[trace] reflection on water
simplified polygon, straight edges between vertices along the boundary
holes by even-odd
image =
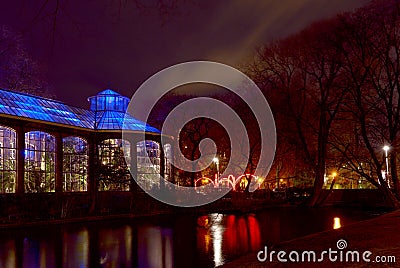
[[[172,242],[173,238],[172,235],[173,233],[171,229],[167,228],[156,227],[150,226],[151,227],[145,226],[147,227],[139,227],[138,230],[138,267],[161,267],[170,268],[174,267],[173,262],[173,246]]]
[[[204,250],[206,255],[213,255],[214,266],[218,266],[224,264],[226,254],[231,255],[241,255],[244,253],[258,250],[261,246],[260,228],[257,220],[253,214],[240,216],[234,215],[210,214],[204,219],[202,220],[210,224],[205,226],[201,225],[197,228],[197,242],[199,250]],[[212,240],[212,248],[213,252],[210,252],[210,243]]]
[[[71,232],[67,231],[63,232],[62,243],[62,247],[63,253],[62,252],[64,268],[65,267],[71,268],[76,267],[88,267],[89,261],[88,263],[89,253],[89,234],[87,228],[83,228],[75,232]]]
[[[164,216],[135,220],[124,220],[86,223],[18,230],[0,232],[0,267],[32,267],[132,267],[161,268],[184,267],[212,267],[220,265],[250,252],[258,251],[265,245],[269,246],[279,242],[323,230],[334,229],[355,221],[370,218],[369,214],[350,211],[327,209],[315,209],[277,208],[254,214],[231,215],[217,214],[211,214],[198,217],[184,215],[176,216]]]
[[[15,241],[10,239],[8,240],[2,241],[0,244],[0,267],[11,267],[15,266],[16,260],[16,250]]]
[[[106,229],[102,229],[98,231],[99,241],[98,249],[100,257],[99,260],[99,264],[105,267],[119,267],[121,263],[126,267],[132,267],[132,247],[131,249],[132,232],[131,227],[127,225],[118,228]]]
[[[26,238],[23,241],[23,267],[29,268],[34,267],[56,267],[55,258],[55,253],[54,248],[48,240],[44,239],[39,240]]]
[[[224,260],[222,254],[223,230],[224,232],[222,222],[223,216],[221,215],[216,215],[214,218],[213,223],[210,229],[211,237],[213,242],[214,258],[214,262],[216,266],[221,265],[222,265]]]

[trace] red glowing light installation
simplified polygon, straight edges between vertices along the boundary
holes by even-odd
[[[257,178],[256,176],[249,174],[245,174],[238,176],[240,177],[235,178],[235,176],[231,174],[227,177],[218,179],[218,177],[216,173],[214,181],[211,179],[207,177],[202,177],[200,178],[195,181],[195,188],[199,187],[200,186],[204,186],[211,183],[215,188],[226,185],[228,185],[228,187],[232,187],[233,190],[236,191],[236,184],[242,181],[243,178],[245,178],[245,182],[247,185],[247,177],[251,177],[252,180],[256,180]],[[258,184],[259,186],[260,188],[260,184]]]

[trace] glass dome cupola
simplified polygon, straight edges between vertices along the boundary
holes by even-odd
[[[96,95],[88,98],[88,100],[90,103],[90,109],[93,111],[112,111],[125,112],[127,109],[130,99],[110,89],[106,89],[106,90],[100,92]]]

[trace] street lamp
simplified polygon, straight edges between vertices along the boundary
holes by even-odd
[[[384,152],[385,150],[386,166],[386,172],[385,177],[387,178],[386,180],[388,183],[389,177],[388,179],[389,172],[388,157],[388,151],[390,148],[389,146],[385,145],[383,148]]]
[[[217,169],[217,179],[219,180],[220,175],[219,172],[220,174],[219,169],[219,160],[216,156],[215,158],[214,156],[213,161],[216,165]]]

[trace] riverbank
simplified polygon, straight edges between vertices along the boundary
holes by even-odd
[[[95,206],[91,205],[89,193],[44,193],[19,195],[0,195],[0,229],[80,222],[81,221],[94,221],[125,218],[132,218],[171,214],[185,214],[202,215],[210,213],[228,213],[237,214],[254,212],[277,206],[302,206],[307,204],[309,197],[301,195],[297,192],[277,192],[259,190],[253,193],[231,192],[224,197],[212,203],[200,207],[188,208],[171,206],[160,202],[141,192],[134,193],[130,192],[99,192],[96,198]],[[375,190],[344,190],[326,191],[327,196],[325,205],[329,207],[352,207],[361,209],[384,208],[386,204],[381,200],[381,195]]]
[[[273,262],[268,261],[263,262],[257,261],[257,252],[245,256],[222,266],[223,268],[258,267],[315,267],[319,266],[328,267],[399,267],[400,259],[400,233],[399,229],[400,223],[400,209],[372,219],[348,225],[338,229],[321,232],[300,238],[280,243],[267,249],[267,254],[269,258],[271,251],[277,252],[282,251],[288,252],[284,257],[289,261],[285,263],[278,262],[276,252],[273,256]],[[320,262],[300,262],[296,263],[290,262],[289,257],[290,252],[295,251],[300,253],[301,260],[301,253],[305,251],[315,251],[317,261],[320,257],[322,251],[331,249],[338,251],[337,244],[339,240],[345,240],[348,246],[341,250],[343,253],[343,261],[330,262],[327,254],[324,255],[324,261]],[[360,262],[345,262],[347,251],[358,251],[360,258]],[[372,254],[366,257],[370,262],[363,261],[362,254],[366,251],[370,251]],[[386,258],[386,263],[378,262]],[[264,253],[259,255],[263,259]],[[353,257],[349,254],[349,261]],[[394,263],[393,256],[397,262]]]
[[[41,217],[37,217],[37,215],[22,213],[16,213],[0,218],[0,229],[21,228],[64,224],[94,221],[103,221],[121,219],[130,219],[141,218],[165,215],[203,215],[211,213],[220,213],[237,214],[261,211],[273,207],[293,206],[282,200],[260,199],[262,198],[239,199],[223,198],[212,203],[199,207],[176,207],[161,203],[151,198],[147,198],[146,202],[141,202],[142,205],[135,207],[135,209],[124,211],[118,213],[112,210],[101,210],[93,215],[80,215],[72,217],[49,216]]]

